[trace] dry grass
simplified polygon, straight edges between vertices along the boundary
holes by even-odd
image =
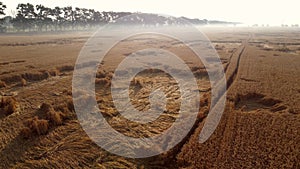
[[[106,76],[106,72],[103,70],[99,70],[98,72],[97,70],[96,77],[97,78],[105,78]]]
[[[294,51],[292,50],[286,46],[281,46],[283,47],[279,47],[279,48],[275,50],[282,52],[290,52]]]
[[[247,46],[240,60],[240,67],[236,70],[241,41],[249,38],[249,32],[253,33],[255,37],[261,36],[262,32],[252,32],[248,30],[243,32],[233,31],[226,33],[222,30],[220,34],[210,33],[211,39],[220,45],[219,55],[226,60],[226,76],[232,79],[228,93],[228,100],[225,113],[217,129],[209,140],[203,144],[199,144],[199,134],[206,119],[210,103],[209,90],[198,89],[203,95],[195,128],[175,151],[162,155],[148,163],[149,159],[141,160],[127,159],[112,155],[100,148],[91,141],[82,129],[76,118],[71,96],[72,79],[71,74],[73,67],[67,65],[73,65],[83,44],[57,45],[55,51],[46,44],[23,46],[13,46],[1,49],[1,55],[6,56],[7,60],[26,60],[18,65],[11,63],[1,66],[0,80],[8,85],[2,93],[8,94],[12,91],[16,92],[16,97],[22,107],[22,113],[0,119],[2,125],[0,130],[1,140],[0,168],[166,168],[299,168],[299,134],[297,134],[299,127],[299,58],[294,53],[277,51],[278,45],[273,45],[278,38],[263,37],[255,42],[265,43],[266,38],[274,48],[270,51],[263,50],[261,47]],[[135,81],[131,82],[130,97],[133,105],[140,110],[144,110],[149,107],[148,90],[152,87],[162,86],[170,99],[167,104],[167,111],[156,121],[148,125],[139,125],[123,118],[114,107],[112,99],[105,87],[103,93],[97,93],[99,107],[108,122],[114,129],[123,134],[132,137],[150,137],[162,133],[172,125],[177,116],[180,104],[180,93],[176,91],[174,83],[169,78],[151,79],[156,70],[149,70],[140,75]],[[172,44],[173,40],[163,41],[156,41],[150,37],[145,37],[137,41],[126,41],[120,43],[121,47],[111,51],[104,60],[101,69],[106,70],[97,74],[101,85],[106,84],[105,78],[110,79],[115,69],[112,65],[117,65],[124,59],[123,54],[133,52],[150,46],[153,48],[162,46],[182,58],[192,70],[199,84],[203,82],[207,85],[207,73],[202,65],[192,58],[193,52],[184,49],[179,45]],[[73,92],[76,99],[81,99],[82,107],[86,106],[94,98],[81,91]],[[13,42],[18,41],[32,41],[31,38],[20,36],[5,36],[1,39],[4,44],[6,39]],[[32,40],[47,41],[55,36],[55,39],[69,38],[62,35],[42,36],[37,35]],[[20,134],[29,140],[18,139],[18,133],[22,120],[33,116],[26,125]],[[14,84],[20,84],[22,76],[25,72],[29,73],[27,87],[21,88]],[[289,33],[283,33],[281,37],[285,37],[288,44],[291,38]],[[110,135],[102,134],[100,138],[109,139]],[[114,144],[112,148],[119,148],[123,144]],[[176,68],[172,71],[184,74],[181,70]],[[36,107],[43,103],[52,103],[43,105],[36,111]],[[172,138],[163,141],[168,144],[172,142]],[[246,105],[249,109],[240,109],[236,104],[241,107]],[[135,93],[136,86],[141,89]],[[173,98],[178,98],[174,105]],[[156,82],[163,82],[159,85],[155,85]],[[48,76],[47,80],[39,81]],[[61,75],[55,78],[48,77]],[[295,49],[288,45],[289,49]],[[276,31],[271,34],[276,35]],[[24,53],[24,49],[29,51]]]
[[[84,108],[88,106],[91,106],[90,102],[91,103],[96,99],[92,96],[90,95],[86,95],[86,94],[81,96],[77,98],[75,98],[79,100],[79,103],[78,101],[79,105],[78,106],[82,108]]]
[[[204,69],[198,69],[194,71],[193,70],[193,74],[198,78],[204,78],[208,77],[208,74],[206,70]]]
[[[260,103],[266,106],[273,106],[277,104],[283,102],[274,98],[268,98],[266,97],[264,98],[261,100],[260,99]]]
[[[8,76],[1,79],[2,81],[9,85],[10,84],[19,83],[22,79],[23,78],[19,75],[10,75],[12,76]]]
[[[49,69],[49,74],[52,76],[58,76],[59,75],[59,71],[56,69],[51,69],[50,71]]]
[[[64,97],[63,101],[57,101],[53,107],[54,111],[64,113],[61,115],[65,118],[63,119],[67,119],[71,118],[72,114],[73,116],[75,111],[73,103],[73,98],[69,95],[66,97],[63,96],[63,99]]]
[[[70,112],[74,112],[75,110],[73,102],[73,99],[71,98],[70,97],[67,101],[67,105],[68,109]]]
[[[294,114],[300,114],[300,109],[294,108],[290,108],[289,111],[289,113]]]
[[[206,106],[210,107],[211,97],[209,93],[204,93],[202,97],[201,95],[200,103],[200,107],[205,106]]]
[[[263,94],[259,94],[254,92],[251,92],[249,93],[241,95],[243,94],[237,94],[235,98],[234,102],[237,104],[243,100],[256,99],[256,100],[261,99],[265,97]]]
[[[226,47],[223,45],[222,45],[216,44],[215,47],[216,50],[222,50]]]
[[[71,89],[65,89],[61,92],[65,94],[65,95],[72,96],[72,92]]]
[[[6,116],[10,115],[17,111],[17,104],[16,100],[12,97],[8,97],[4,96],[1,98],[0,107],[0,114],[2,114]]]
[[[27,81],[32,82],[36,82],[44,80],[50,78],[51,76],[55,76],[59,75],[59,71],[56,69],[52,69],[49,71],[42,70],[40,71],[35,71],[23,73],[19,75],[13,75],[7,76],[3,78],[2,77],[2,81],[0,81],[0,88],[2,87],[6,87],[7,85],[5,84],[15,84],[23,86],[25,86],[27,85]]]
[[[52,105],[51,105],[47,103],[43,103],[40,108],[37,112],[38,113],[37,116],[34,117],[29,119],[24,123],[25,127],[21,130],[21,135],[25,138],[29,138],[35,134],[40,135],[42,135],[47,134],[48,130],[55,127],[62,125],[64,120],[66,119],[66,115],[63,113],[59,111],[55,111]]]
[[[245,111],[249,111],[261,109],[268,109],[272,112],[279,112],[287,109],[287,106],[282,104],[281,105],[282,101],[279,100],[274,98],[267,97],[264,95],[256,93],[248,93],[244,95],[242,95],[238,94],[235,100],[235,105],[237,109],[241,108],[241,110]]]
[[[67,99],[67,100],[61,103],[55,105],[54,108],[55,111],[64,113],[65,115],[69,114],[69,113],[74,111],[74,109],[72,109],[71,104],[68,103],[70,102],[69,99]]]
[[[114,74],[113,72],[108,72],[107,71],[106,76],[108,79],[112,79],[112,78]]]
[[[27,139],[31,137],[33,133],[32,134],[32,129],[29,128],[29,127],[25,127],[21,129],[20,134],[23,138]]]
[[[21,86],[26,86],[27,85],[27,81],[23,78],[21,80]]]
[[[47,115],[46,119],[50,121],[49,122],[55,126],[62,125],[63,121],[63,114],[61,112],[49,111],[48,113],[47,111]]]
[[[52,106],[51,105],[47,103],[43,103],[40,107],[39,111],[40,110],[42,112],[49,112],[54,110]]]
[[[40,81],[46,79],[50,77],[49,73],[46,71],[44,72],[34,72],[36,73],[32,72],[26,73],[21,75],[22,78],[28,81]]]
[[[7,86],[6,83],[0,80],[0,88],[3,88]]]
[[[199,143],[199,135],[205,123],[205,119],[199,125],[195,132],[187,143],[183,147],[177,157],[178,163],[183,168],[288,168],[300,168],[299,155],[298,151],[300,138],[297,134],[300,122],[297,110],[299,113],[299,94],[296,92],[299,85],[299,66],[299,58],[292,54],[289,49],[284,48],[278,52],[278,46],[272,44],[273,49],[268,50],[261,48],[261,45],[255,46],[244,43],[237,51],[230,60],[228,68],[226,72],[228,89],[226,108],[221,120],[216,130],[210,138],[203,144]],[[239,52],[245,47],[239,60]],[[200,100],[203,105],[207,104],[205,100]],[[269,40],[275,44],[276,38]]]
[[[143,80],[138,78],[134,78],[132,82],[132,85],[136,88],[141,88],[145,85],[144,84]]]
[[[57,70],[60,72],[64,72],[73,71],[74,70],[74,66],[72,65],[65,65],[63,66],[57,67]]]
[[[148,74],[152,74],[165,73],[161,70],[157,69],[151,69],[153,68],[149,69],[148,69],[144,71],[143,72],[147,74],[150,73]]]
[[[105,78],[100,78],[102,79],[96,78],[95,83],[98,85],[102,85],[107,87],[108,86],[112,83],[111,82],[109,79]]]
[[[60,111],[55,111],[55,110],[52,105],[45,103],[43,103],[40,108],[38,112],[40,117],[41,118],[42,118],[49,121],[50,125],[54,127],[57,126],[62,125],[63,123],[63,121],[65,118],[67,116]],[[67,108],[66,105],[60,105],[62,106],[57,106],[56,109],[61,109],[62,111],[66,111],[65,108]],[[66,114],[69,112],[65,112]]]
[[[43,135],[47,134],[47,133],[49,129],[49,125],[48,120],[40,119],[36,116],[34,117],[29,119],[24,123],[25,127],[21,132],[21,135],[26,138],[30,137],[32,134]]]
[[[204,119],[206,116],[207,118],[207,116],[209,112],[209,107],[207,106],[203,106],[205,107],[202,107],[197,116],[198,119]]]

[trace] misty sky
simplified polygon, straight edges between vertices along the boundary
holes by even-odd
[[[300,24],[300,0],[204,0],[206,1],[200,0],[0,0],[9,7],[5,11],[8,15],[12,15],[11,11],[15,9],[18,3],[31,3],[35,5],[40,4],[50,7],[60,6],[61,7],[68,6],[89,8],[101,11],[114,11],[118,12],[122,11],[129,12],[139,12],[156,13],[177,16],[184,16],[194,18],[214,20],[235,21],[239,21],[250,25],[255,23],[260,24],[280,25],[283,24]]]

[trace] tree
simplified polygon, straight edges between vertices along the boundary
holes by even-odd
[[[93,26],[95,13],[95,10],[91,9],[87,9],[84,14],[85,15],[86,21],[89,25],[89,26]]]
[[[21,28],[24,32],[26,29],[30,29],[29,30],[33,27],[35,23],[35,19],[36,15],[35,10],[33,5],[29,3],[25,4],[18,4],[17,8],[17,15],[15,19],[13,21],[14,26],[15,26],[20,29]]]
[[[5,15],[4,9],[5,10],[6,9],[6,5],[4,5],[1,1],[0,4],[0,15]]]
[[[112,18],[111,17],[111,12],[102,12],[103,17],[103,21],[106,23],[110,22]]]
[[[72,6],[67,6],[69,7],[65,7],[63,8],[64,18],[64,25],[67,26],[72,26],[73,29],[74,27],[74,23],[75,19],[74,16],[74,12]]]
[[[98,26],[106,23],[113,22],[119,18],[130,14],[132,13],[126,12],[100,12],[93,9],[79,8],[78,7],[74,8],[71,6],[61,8],[61,7],[50,8],[43,5],[37,5],[35,6],[29,3],[20,3],[16,8],[16,12],[12,18],[6,18],[7,25],[4,26],[5,27],[13,25],[13,27],[19,31],[41,31],[55,30],[67,28],[75,30],[75,29],[84,29]],[[0,16],[5,15],[4,11],[6,7],[1,1],[0,3]],[[3,26],[3,21],[5,19],[0,19],[0,23],[1,31]]]
[[[93,15],[92,16],[91,21],[90,21],[93,26],[97,26],[95,25],[100,24],[103,22],[103,18],[101,12],[97,11],[93,11]]]
[[[76,7],[74,13],[74,19],[75,23],[74,23],[77,27],[83,25],[84,25],[84,19],[85,21],[84,14],[84,10],[81,8]]]
[[[82,10],[83,12],[83,16],[81,16],[85,19],[83,19],[85,24],[84,26],[90,26],[91,24],[91,20],[92,22],[93,15],[95,11],[91,9],[87,9],[83,8]]]
[[[52,23],[52,21],[51,16],[55,15],[53,14],[53,10],[50,8],[46,7],[42,5],[36,5],[37,14],[36,15],[36,22],[39,27],[39,30],[42,31],[42,28],[45,27],[47,32],[49,25],[53,24]]]
[[[0,32],[5,32],[6,31],[6,27],[4,25],[3,27],[5,20],[6,19],[1,19],[0,22]],[[4,5],[1,1],[0,3],[0,17],[1,15],[5,15],[4,9],[5,10],[6,9],[6,5]]]
[[[55,30],[57,30],[59,26],[60,30],[62,27],[62,25],[64,21],[64,17],[62,17],[63,11],[63,9],[59,7],[55,7],[52,11],[54,18]]]

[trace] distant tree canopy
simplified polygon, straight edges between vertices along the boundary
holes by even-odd
[[[6,9],[6,5],[4,5],[1,1],[0,3],[0,17],[1,15],[5,15],[4,9],[5,10]],[[6,31],[6,27],[4,26],[4,22],[5,22],[2,18],[0,21],[0,32],[5,32]]]
[[[112,21],[120,17],[126,16],[132,13],[126,12],[100,12],[93,9],[79,8],[78,7],[74,8],[72,6],[64,7],[60,7],[50,8],[40,4],[35,6],[29,3],[20,3],[16,8],[16,16],[10,20],[10,28],[16,31],[46,31],[69,30],[73,30],[84,29],[98,26]],[[5,15],[4,11],[7,7],[0,1],[0,15]],[[1,27],[3,27],[3,23],[4,19],[1,19]]]
[[[5,15],[4,10],[6,9],[6,5],[4,5],[1,1],[0,3],[0,15]]]
[[[93,9],[89,9],[69,6],[65,7],[59,7],[59,6],[52,8],[47,7],[41,4],[39,5],[35,5],[28,3],[19,3],[16,8],[16,12],[14,17],[8,16],[1,19],[0,20],[0,32],[20,32],[18,31],[27,32],[59,31],[77,30],[81,30],[92,29],[110,22],[115,22],[119,18],[133,14],[129,12],[100,12]],[[197,25],[216,24],[237,24],[237,23],[217,21],[212,21],[196,19],[191,19],[184,17],[176,18],[154,14],[149,14],[141,13],[137,16],[132,16],[128,18],[125,18],[118,23],[127,24],[132,24],[141,23],[145,25],[165,25],[180,24],[180,20],[184,19],[190,23]],[[2,15],[6,15],[4,11],[7,7],[0,1],[0,19]]]

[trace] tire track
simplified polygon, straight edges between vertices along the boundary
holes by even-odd
[[[235,80],[240,66],[240,63],[241,57],[244,53],[249,40],[248,40],[242,45],[242,49],[239,53],[237,59],[236,65],[233,72],[229,77],[227,80],[227,89],[229,89]],[[226,72],[226,74],[229,74],[229,71],[231,70],[227,69]]]
[[[197,118],[192,128],[183,140],[176,146],[171,150],[170,151],[168,156],[166,157],[168,158],[163,160],[170,164],[171,165],[163,165],[163,167],[169,167],[176,168],[185,167],[183,166],[182,166],[176,157],[180,154],[183,148],[186,144],[189,144],[191,138],[196,132],[196,131],[205,119],[206,118]],[[237,75],[240,63],[240,59],[242,56],[246,48],[247,44],[249,40],[247,40],[238,48],[235,50],[233,52],[230,57],[228,65],[224,69],[224,73],[225,71],[227,75],[229,72],[228,68],[232,65],[230,64],[235,64],[235,67],[233,72],[226,81],[228,85],[227,88],[228,89],[233,83]],[[236,62],[232,62],[235,58],[233,57],[237,56],[237,60]],[[219,100],[219,99],[223,96],[221,96],[217,98],[217,103]],[[225,127],[221,132],[224,133],[225,131]],[[221,145],[222,141],[221,140],[220,147],[222,147]],[[235,53],[240,52],[237,54]],[[228,119],[227,117],[226,122]],[[221,152],[218,153],[221,154]]]
[[[230,74],[226,80],[227,86],[227,92],[232,85],[236,79],[239,70],[241,59],[241,58],[243,55],[250,39],[251,39],[251,36],[249,34],[249,38],[243,42],[241,46],[237,49],[234,51],[230,57],[228,67],[227,65],[224,69],[224,71],[226,75]],[[192,136],[192,135],[196,134],[197,131],[196,131],[201,125],[205,118],[203,119],[197,119],[193,127],[185,138],[178,146],[179,147],[175,153],[173,155],[174,159],[181,152],[184,146],[184,145],[188,144]],[[223,128],[221,130],[222,135],[224,135],[224,133],[228,132],[227,126],[231,124],[230,121],[231,120],[230,115],[224,120],[226,121]],[[224,143],[223,139],[227,139],[225,137],[224,138],[220,140],[219,149],[217,150],[220,150],[220,148],[224,147]],[[219,151],[218,154],[218,159],[216,159],[216,161],[220,158],[222,158],[222,151]],[[233,63],[235,65],[233,69],[232,74],[230,68]],[[218,97],[217,102],[218,102],[220,98],[222,98],[223,94],[222,96]],[[237,51],[239,53],[236,55]],[[237,56],[237,58],[233,58],[236,56]],[[236,62],[233,61],[236,59]],[[181,166],[179,167],[183,167],[185,166]],[[177,158],[176,161],[177,163]]]
[[[227,70],[231,61],[231,60],[233,56],[237,51],[239,49],[234,49],[232,53],[229,58],[228,63],[228,65],[227,63],[224,69],[224,72],[227,72]]]
[[[235,124],[237,123],[238,118],[236,117],[236,113],[229,111],[231,112],[227,112],[227,117],[224,122],[224,127],[222,128],[221,135],[223,136],[221,140],[220,138],[219,150],[216,161],[218,167],[219,166],[223,166],[219,163],[225,160],[222,159],[226,158],[230,158],[231,157],[226,157],[226,152],[230,151],[232,147],[232,145],[229,145],[228,147],[227,143],[230,143],[235,136],[234,133]],[[249,42],[251,39],[251,35],[249,35],[249,38],[242,43],[240,52],[238,53],[237,57],[236,66],[235,66],[233,71],[232,74],[230,74],[227,80],[227,93],[232,86],[232,85],[236,80],[240,68],[241,62],[241,58],[243,55],[247,47]],[[229,71],[231,70],[229,70],[225,72],[227,74],[231,73]]]

